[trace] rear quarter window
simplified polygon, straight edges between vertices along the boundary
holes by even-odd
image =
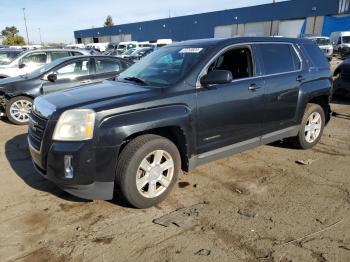
[[[311,66],[318,68],[329,68],[330,66],[329,62],[328,62],[326,57],[319,47],[314,43],[306,43],[308,44],[303,44],[303,46],[308,57],[311,63]]]

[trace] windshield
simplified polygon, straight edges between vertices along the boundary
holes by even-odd
[[[13,61],[20,55],[21,51],[0,51],[0,65],[7,65],[11,63]]]
[[[318,45],[321,46],[325,45],[329,45],[331,44],[330,39],[326,38],[316,38],[316,40],[315,40]]]
[[[343,43],[350,43],[350,36],[344,36],[343,39]]]
[[[176,83],[182,79],[187,74],[203,55],[206,51],[202,48],[177,46],[179,47],[169,47],[160,49],[147,56],[139,62],[135,64],[121,74],[117,79],[120,81],[138,78],[140,83],[141,81],[148,85],[160,87],[163,86],[168,86]]]
[[[62,63],[63,60],[65,60],[65,58],[61,59],[58,59],[51,63],[45,65],[37,69],[29,74],[27,75],[31,78],[34,78],[39,76],[44,73],[45,73],[51,70],[58,65]],[[24,76],[23,74],[22,76]]]

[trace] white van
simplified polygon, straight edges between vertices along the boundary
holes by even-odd
[[[328,59],[329,60],[331,60],[333,56],[333,47],[329,37],[317,36],[308,36],[310,37],[306,37],[306,38],[311,40],[315,42],[323,52]]]
[[[159,40],[151,41],[149,42],[152,43],[156,48],[160,48],[160,47],[168,45],[173,43],[172,39],[157,39]]]
[[[344,57],[350,53],[350,31],[346,31],[344,32],[333,32],[330,37],[330,39],[333,45],[334,51],[338,53],[343,57]]]
[[[106,49],[108,45],[108,43],[90,43],[86,45],[87,50],[88,49],[93,49],[91,48],[95,49],[100,50],[98,51],[102,52],[106,51]]]

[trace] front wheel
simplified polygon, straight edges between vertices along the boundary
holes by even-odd
[[[289,140],[298,148],[303,149],[309,149],[313,147],[318,143],[322,136],[324,128],[325,122],[325,115],[324,111],[320,105],[316,104],[311,104],[311,103],[307,105],[303,118],[298,135]]]
[[[11,99],[7,102],[6,109],[6,113],[7,117],[10,121],[11,122],[17,125],[24,125],[28,124],[29,119],[29,115],[32,109],[33,100],[31,98],[23,96],[18,96],[20,97],[15,97]]]
[[[179,152],[176,146],[169,140],[163,137],[155,135],[142,135],[128,143],[121,153],[118,161],[116,175],[116,187],[117,193],[123,197],[129,204],[137,208],[147,208],[155,205],[164,200],[171,190],[177,179],[181,164],[181,160]]]

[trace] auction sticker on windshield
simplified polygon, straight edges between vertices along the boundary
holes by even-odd
[[[182,54],[185,53],[199,53],[204,49],[202,48],[184,48],[178,52]]]

